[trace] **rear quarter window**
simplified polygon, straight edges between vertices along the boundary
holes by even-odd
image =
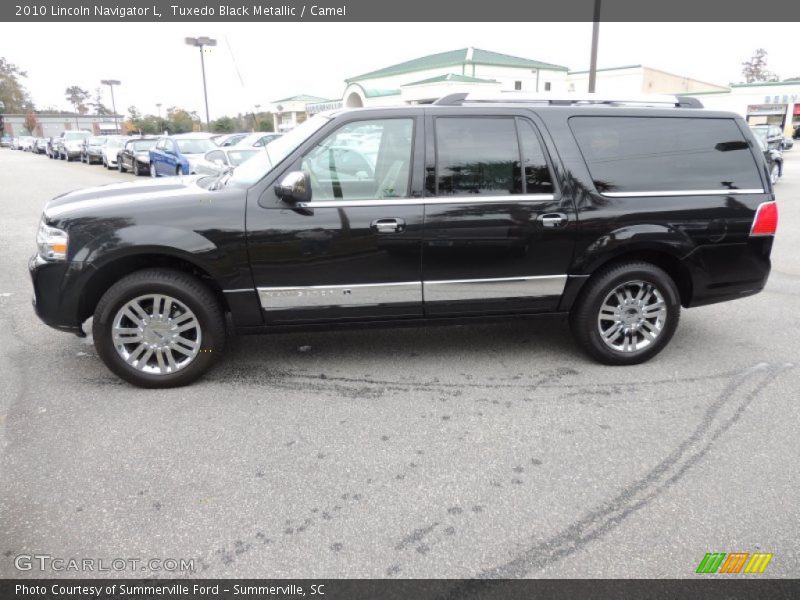
[[[744,190],[763,190],[758,167],[748,143],[734,119],[712,118],[581,116],[569,118],[569,125],[581,151],[597,191],[603,193],[670,192]]]

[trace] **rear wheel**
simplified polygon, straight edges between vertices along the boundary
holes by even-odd
[[[612,365],[629,365],[645,362],[662,350],[672,337],[677,327],[680,313],[680,298],[674,282],[668,274],[655,265],[644,262],[629,262],[615,265],[594,275],[587,284],[570,316],[570,324],[575,338],[585,351],[598,361]]]
[[[115,284],[104,294],[94,313],[93,331],[94,341],[98,354],[109,369],[123,379],[137,386],[149,388],[167,388],[189,384],[208,370],[223,351],[225,342],[225,322],[219,302],[214,295],[200,280],[186,273],[169,269],[147,269],[129,275]]]

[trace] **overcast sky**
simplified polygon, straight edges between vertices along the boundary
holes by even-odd
[[[70,108],[63,94],[68,85],[78,85],[93,92],[101,79],[120,79],[123,85],[115,90],[117,109],[123,114],[131,104],[146,113],[156,113],[156,103],[196,110],[203,117],[202,84],[198,49],[184,45],[185,36],[217,37],[219,45],[205,54],[211,118],[253,110],[253,106],[301,93],[341,98],[345,78],[427,54],[472,46],[488,50],[559,64],[577,70],[589,68],[591,23],[339,23],[105,23],[79,24],[36,23],[5,24],[0,39],[0,54],[29,73],[26,85],[37,107]],[[605,23],[601,25],[598,67],[642,64],[721,85],[741,80],[741,65],[758,46],[768,50],[768,67],[782,78],[800,76],[800,34],[795,23]],[[61,42],[66,39],[67,52],[63,51]],[[104,102],[111,104],[106,89]]]

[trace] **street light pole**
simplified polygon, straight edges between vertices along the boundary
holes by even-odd
[[[601,4],[601,0],[595,0],[594,5],[593,25],[591,51],[589,78],[589,85],[588,92],[595,93],[596,83],[597,59],[599,28],[599,23]]]
[[[207,129],[210,131],[210,120],[208,104],[207,89],[203,50],[205,46],[213,47],[217,45],[217,40],[207,37],[186,37],[184,42],[188,45],[198,47],[200,52],[203,85],[205,105]]]
[[[156,105],[158,112],[158,121],[159,129],[162,134],[164,129],[161,115],[161,111],[162,103],[156,103]]]
[[[105,79],[107,80],[101,80],[101,84],[106,85],[110,87],[112,101],[112,109],[114,113],[114,118],[115,126],[117,133],[121,133],[118,122],[117,113],[115,103],[114,91],[113,90],[115,85],[121,85],[121,81],[117,80]]]

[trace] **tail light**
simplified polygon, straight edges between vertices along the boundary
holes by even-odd
[[[778,211],[776,202],[773,201],[760,204],[757,209],[750,233],[751,236],[767,236],[774,235],[776,231],[778,222]]]

